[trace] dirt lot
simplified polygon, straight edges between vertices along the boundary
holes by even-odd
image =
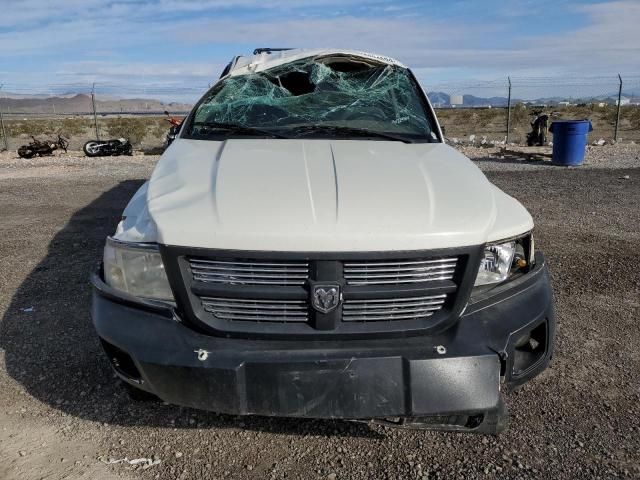
[[[24,161],[11,154],[0,154],[0,461],[0,479],[121,478],[174,479],[227,478],[371,479],[400,478],[640,478],[640,276],[636,261],[640,247],[640,146],[610,147],[590,151],[587,167],[564,169],[486,149],[468,150],[492,181],[527,205],[536,222],[536,243],[546,253],[553,277],[559,323],[556,357],[549,371],[506,398],[512,416],[510,429],[498,438],[469,435],[397,430],[336,421],[304,421],[224,416],[157,403],[135,403],[119,388],[97,342],[89,317],[90,291],[87,278],[100,257],[104,237],[112,231],[126,202],[150,172],[157,156],[91,160],[71,157]],[[160,460],[150,467],[112,462],[126,458]]]

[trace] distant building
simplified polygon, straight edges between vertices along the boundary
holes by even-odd
[[[561,106],[569,106],[571,105],[570,102],[566,101],[562,101],[558,102],[558,105]]]
[[[452,106],[459,105],[463,105],[463,96],[461,95],[451,95],[450,98],[450,103]]]
[[[628,105],[632,102],[631,101],[630,99],[625,97],[621,97],[620,100],[620,104],[621,106]],[[615,101],[615,105],[618,105],[618,101],[617,98]]]

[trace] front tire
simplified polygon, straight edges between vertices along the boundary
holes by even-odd
[[[29,159],[34,157],[36,153],[33,149],[27,146],[20,146],[18,150],[18,155],[22,158]]]
[[[99,146],[100,145],[98,141],[89,141],[84,144],[83,149],[84,152],[86,156],[91,157],[96,157],[101,155],[101,150]]]

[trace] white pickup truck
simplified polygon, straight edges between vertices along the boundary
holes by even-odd
[[[544,257],[534,250],[532,217],[520,203],[494,186],[468,158],[446,144],[431,105],[412,72],[392,58],[346,50],[259,50],[252,56],[236,57],[184,121],[178,136],[161,157],[151,177],[131,199],[114,234],[106,240],[102,267],[95,273],[92,315],[97,332],[116,373],[133,392],[147,392],[168,402],[230,414],[371,420],[394,425],[496,434],[506,427],[507,415],[500,387],[520,385],[546,368],[552,356],[555,322],[552,295]]]

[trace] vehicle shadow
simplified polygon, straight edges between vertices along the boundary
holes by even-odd
[[[105,237],[113,232],[125,204],[144,181],[131,179],[120,183],[74,213],[66,224],[50,241],[46,256],[33,268],[12,297],[10,304],[0,323],[0,349],[4,351],[7,372],[30,396],[68,415],[100,423],[125,426],[151,426],[192,429],[215,428],[239,428],[285,434],[304,435],[312,434],[378,437],[383,436],[366,424],[354,422],[229,416],[170,405],[159,402],[137,402],[130,399],[115,377],[98,341],[90,317],[91,290],[89,276],[99,262]]]

